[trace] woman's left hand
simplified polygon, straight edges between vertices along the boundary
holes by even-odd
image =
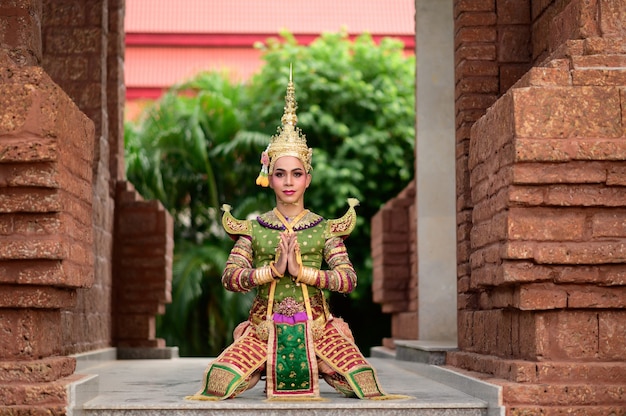
[[[297,239],[296,233],[289,233],[288,236],[289,236],[287,256],[287,268],[290,275],[294,277],[297,277],[300,271],[300,266],[297,261],[299,254],[299,245]]]

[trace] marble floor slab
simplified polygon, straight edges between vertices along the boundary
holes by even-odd
[[[321,379],[320,384],[323,401],[313,401],[267,402],[265,397],[263,382],[234,399],[216,402],[194,401],[184,400],[185,396],[195,393],[199,389],[204,370],[211,358],[175,358],[164,360],[123,360],[111,361],[82,370],[83,374],[97,375],[97,396],[86,403],[83,411],[85,415],[111,416],[225,414],[239,415],[248,414],[261,415],[354,415],[356,410],[358,415],[399,415],[476,416],[486,414],[486,403],[476,398],[422,376],[411,369],[411,363],[381,358],[369,358],[370,363],[376,368],[383,388],[389,393],[407,395],[411,399],[397,400],[362,400],[345,398],[336,392]]]

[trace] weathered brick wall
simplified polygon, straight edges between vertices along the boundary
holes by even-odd
[[[108,0],[108,11],[107,66],[107,85],[106,90],[107,104],[109,155],[109,170],[111,178],[118,180],[125,179],[124,146],[124,113],[126,89],[124,79],[125,33],[124,28],[125,0]],[[115,195],[115,181],[111,181],[110,190],[111,195]]]
[[[0,404],[11,408],[32,407],[60,413],[66,402],[65,386],[72,378],[75,361],[67,357],[59,357],[64,351],[61,309],[75,307],[77,288],[90,286],[93,282],[92,222],[91,165],[93,157],[91,144],[94,136],[93,124],[38,66],[17,66],[4,51],[0,52],[0,334]],[[0,7],[0,23],[4,16]]]
[[[155,314],[163,312],[165,302],[169,301],[169,283],[171,268],[164,259],[160,262],[161,270],[154,272],[156,261],[151,264],[144,263],[144,274],[150,274],[154,284],[164,286],[159,298],[162,303],[155,305],[151,295],[145,295],[152,307],[144,308],[115,299],[115,294],[123,294],[122,298],[134,303],[142,296],[126,297],[124,287],[137,283],[125,282],[133,277],[122,268],[114,269],[114,264],[121,262],[115,259],[114,244],[129,242],[114,236],[116,231],[114,218],[118,181],[126,187],[123,142],[123,110],[125,90],[123,82],[124,40],[124,0],[43,0],[43,65],[53,78],[94,122],[96,129],[96,138],[93,149],[95,160],[93,164],[93,227],[94,233],[93,250],[95,262],[93,286],[88,290],[78,290],[75,308],[64,310],[62,316],[65,353],[69,354],[111,346],[132,346],[127,343],[120,345],[116,342],[125,327],[120,322],[130,323],[129,318],[117,319],[129,310],[142,309],[141,319],[137,316],[133,317],[136,327],[152,328],[148,331],[126,331],[133,334],[134,346],[162,346],[162,340],[155,344],[154,327]],[[145,202],[171,223],[170,215],[152,202]],[[156,255],[171,256],[172,245],[169,241]],[[172,236],[166,227],[160,227],[161,239],[167,242]],[[146,230],[146,238],[156,238],[155,230]],[[126,205],[118,205],[123,211],[116,216],[124,216]],[[141,200],[140,196],[132,189],[134,199]],[[128,255],[122,254],[124,261],[129,261]]]
[[[162,346],[151,331],[138,331],[139,326],[154,326],[154,314],[163,312],[163,304],[169,300],[172,244],[172,219],[158,203],[141,201],[149,206],[142,212],[159,220],[158,228],[148,230],[129,227],[136,233],[117,240],[125,244],[119,251],[122,261],[131,262],[142,256],[128,252],[129,242],[141,242],[152,256],[149,262],[137,263],[118,278],[113,280],[114,209],[117,183],[124,185],[123,136],[123,0],[20,0],[0,3],[0,334],[0,414],[66,414],[68,384],[82,376],[74,375],[75,360],[67,355],[116,345],[114,337],[114,305],[132,318],[123,320],[133,324],[133,346]],[[126,213],[134,214],[130,200],[139,198],[133,188],[124,194],[118,219]],[[126,291],[123,299],[129,305],[114,304],[114,281]],[[142,272],[150,279],[136,279]]]
[[[454,5],[455,29],[455,93],[457,162],[456,167],[457,205],[457,254],[459,291],[463,293],[468,289],[470,270],[469,263],[470,249],[470,234],[472,227],[472,202],[468,164],[468,158],[471,127],[500,96],[530,68],[531,55],[530,40],[530,20],[531,4],[530,0],[455,0]]]
[[[165,347],[165,340],[156,338],[155,316],[165,312],[165,304],[171,302],[171,278],[173,243],[173,219],[158,201],[144,201],[129,182],[121,181],[117,185],[115,228],[114,298],[115,342],[118,347],[144,348]]]
[[[0,334],[0,406],[11,414],[66,414],[67,385],[82,376],[73,374],[76,361],[66,355],[115,345],[113,304],[114,290],[113,267],[114,204],[117,184],[124,186],[123,119],[124,88],[123,83],[123,0],[25,0],[0,2]],[[154,245],[153,256],[130,270],[151,276],[132,283],[130,273],[121,274],[122,285],[136,295],[124,309],[133,310],[132,301],[142,313],[134,316],[135,327],[152,323],[169,298],[172,244],[172,219],[157,203],[146,202],[151,208],[143,212],[160,220],[159,228],[145,231],[143,244]],[[153,333],[144,331],[134,338],[135,345],[152,346],[157,344]],[[141,241],[140,231],[126,239],[120,255],[125,262],[131,262],[136,255],[125,250],[129,241]],[[139,292],[149,286],[158,287],[158,296],[140,297]],[[132,188],[123,197],[124,201],[139,197]],[[132,212],[132,204],[122,202],[120,212]],[[160,263],[153,261],[160,255]]]
[[[120,149],[123,144],[123,131],[121,117],[124,100],[118,83],[123,77],[123,48],[119,45],[123,37],[123,2],[102,0],[92,1],[58,0],[43,0],[43,66],[53,79],[64,89],[96,126],[96,140],[93,145],[94,156],[92,193],[94,198],[94,236],[93,251],[96,263],[94,285],[88,290],[78,291],[76,308],[63,311],[65,353],[77,353],[112,346],[112,322],[111,316],[113,220],[114,203],[112,189],[115,179],[123,175],[123,169],[119,168]],[[113,171],[109,170],[113,166],[117,168]]]
[[[106,114],[106,89],[107,15],[102,11],[106,2],[99,0],[90,2],[67,0],[43,0],[43,66],[50,75],[68,94],[80,108],[95,124],[96,138],[92,145],[94,154],[92,191],[94,199],[94,215],[93,219],[94,239],[92,251],[95,257],[94,284],[90,289],[77,292],[77,307],[63,311],[63,336],[66,354],[75,353],[111,346],[111,311],[110,307],[111,287],[111,261],[113,201],[109,194],[108,145],[108,122]]]
[[[604,36],[605,37],[620,36],[626,17],[622,14],[620,18],[619,13],[624,13],[622,0],[566,1],[544,0],[540,1],[533,1],[531,5],[531,14],[533,23],[532,38],[532,56],[534,62],[541,62],[572,40]]]
[[[593,67],[601,62],[598,56],[578,56],[572,60],[554,59],[549,68],[534,68],[475,125],[470,160],[474,200],[471,261],[472,271],[467,304],[485,310],[512,308],[524,311],[549,309],[600,308],[623,308],[626,304],[624,253],[626,249],[623,219],[626,190],[624,186],[622,161],[625,155],[621,84],[607,85],[611,79],[619,83],[626,81],[624,70],[610,76],[610,70]],[[547,344],[533,342],[528,350],[511,354],[529,359],[552,358],[549,351],[535,349]],[[505,356],[511,353],[492,348],[496,344],[485,341],[482,352]],[[586,349],[588,354],[603,354],[589,350],[580,342],[573,349]],[[625,61],[626,57],[610,57],[610,61]],[[471,344],[472,336],[460,336],[462,340]],[[566,357],[565,349],[557,354]]]
[[[626,375],[626,264],[626,187],[624,163],[626,156],[626,29],[626,1],[544,1],[531,2],[532,54],[535,65],[471,127],[467,157],[469,182],[460,187],[461,197],[471,197],[471,218],[460,212],[467,223],[467,267],[461,268],[459,290],[459,352],[449,353],[448,364],[489,375],[491,381],[503,385],[507,414],[624,414]],[[457,86],[472,74],[458,74]],[[457,99],[457,110],[461,112],[463,103]],[[457,6],[470,4],[459,0]]]
[[[417,309],[417,263],[416,196],[415,181],[412,181],[398,196],[386,203],[380,211],[371,220],[371,243],[373,263],[373,301],[382,305],[382,312],[390,314],[392,319],[391,338],[383,338],[383,346],[388,348],[395,349],[394,339],[417,339],[418,332]]]
[[[41,7],[41,2],[36,0],[28,1],[24,0],[19,5],[14,2],[4,2],[0,3],[0,14],[2,17],[2,25],[0,25],[0,47],[17,66],[31,66],[40,64],[42,55],[41,36],[41,32],[40,28],[42,12]]]

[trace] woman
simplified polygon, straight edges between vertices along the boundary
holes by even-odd
[[[375,373],[356,346],[347,324],[329,313],[323,290],[349,293],[356,287],[357,278],[343,242],[355,226],[357,199],[349,200],[349,210],[341,219],[327,220],[304,208],[304,195],[311,181],[311,165],[312,149],[308,148],[305,137],[297,126],[294,86],[290,75],[282,124],[261,157],[262,169],[256,184],[270,187],[276,195],[276,207],[252,220],[237,220],[230,213],[230,207],[224,206],[223,226],[236,242],[229,256],[222,278],[223,286],[229,291],[246,292],[256,288],[257,292],[248,320],[235,329],[235,342],[210,364],[205,373],[201,391],[188,399],[215,400],[231,398],[252,387],[266,374],[266,390],[268,399],[275,400],[319,399],[319,376],[345,396],[366,399],[397,398],[385,394],[380,387]],[[321,269],[323,261],[329,268]]]

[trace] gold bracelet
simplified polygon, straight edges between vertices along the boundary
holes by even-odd
[[[268,283],[274,280],[273,276],[272,275],[271,268],[268,266],[262,266],[264,267],[257,268],[254,272],[254,279],[258,287],[259,286]]]
[[[284,272],[283,274],[279,273],[275,267],[275,262],[273,261],[272,260],[269,264],[269,266],[275,277],[281,278],[284,276]]]
[[[309,276],[309,281],[310,279],[309,285],[315,286],[317,283],[317,279],[319,271],[320,270],[313,268],[309,268],[308,272]]]
[[[301,269],[297,281],[306,284],[310,286],[315,286],[318,272],[318,270],[314,268],[308,267],[301,267]]]

